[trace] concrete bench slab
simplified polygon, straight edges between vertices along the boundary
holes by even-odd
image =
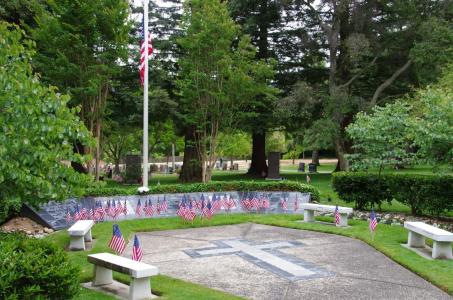
[[[91,228],[95,225],[93,220],[80,220],[71,226],[68,230],[70,237],[70,243],[69,250],[86,250],[85,242],[91,242],[92,240]]]
[[[336,206],[310,203],[304,203],[300,206],[304,211],[304,222],[313,222],[315,221],[314,216],[314,211],[329,212],[335,212]],[[340,216],[340,222],[337,226],[343,227],[348,226],[348,214],[351,214],[353,211],[353,209],[348,207],[340,207],[339,205],[338,209]]]
[[[94,277],[92,285],[95,286],[109,285],[113,283],[112,271],[114,271],[130,275],[132,278],[129,290],[129,299],[152,299],[150,277],[158,274],[158,268],[154,266],[119,256],[108,253],[100,253],[87,256],[88,262],[95,264],[94,273]]]
[[[452,249],[451,246],[453,242],[453,233],[447,231],[422,222],[405,222],[404,227],[409,231],[408,238],[408,242],[407,246],[410,248],[423,248],[426,246],[425,239],[426,238],[433,240],[433,247],[431,255],[433,259],[442,258],[449,259],[453,259]]]

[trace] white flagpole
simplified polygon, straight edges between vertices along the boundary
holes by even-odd
[[[148,129],[148,52],[149,40],[148,27],[148,0],[144,0],[144,38],[145,52],[144,87],[144,96],[143,123],[143,176],[142,191],[148,191]]]

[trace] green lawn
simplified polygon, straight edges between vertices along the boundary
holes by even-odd
[[[303,217],[296,215],[270,215],[237,214],[233,215],[216,215],[209,226],[252,222],[291,228],[317,231],[342,235],[362,240],[400,264],[404,266],[453,295],[453,260],[427,260],[400,245],[407,242],[407,231],[400,226],[394,226],[379,224],[375,239],[371,240],[367,222],[358,220],[350,220],[350,228],[337,228],[333,226],[313,223],[310,224],[295,222]],[[152,291],[166,299],[237,299],[237,297],[201,286],[187,282],[160,275],[152,279]],[[93,236],[95,240],[93,250],[82,252],[68,252],[70,259],[82,268],[81,282],[91,281],[93,269],[86,259],[87,254],[109,251],[107,245],[111,236],[112,222],[98,223],[93,229]],[[183,223],[176,218],[128,220],[118,222],[125,237],[130,239],[134,232],[139,232],[176,229],[199,227],[203,226],[198,220],[191,224]],[[63,248],[70,242],[66,231],[61,231],[45,237]],[[84,289],[78,299],[111,299],[108,297],[100,298],[96,293]],[[114,274],[115,279],[127,283],[130,279],[123,274]],[[318,220],[332,221],[332,218],[322,217]]]

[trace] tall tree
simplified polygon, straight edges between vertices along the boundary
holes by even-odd
[[[96,147],[89,149],[96,159],[95,168],[96,179],[99,179],[99,163],[101,151],[102,124],[107,100],[111,91],[113,75],[118,71],[118,60],[126,60],[129,27],[128,22],[128,4],[126,0],[75,1],[65,0],[58,0],[49,2],[51,13],[38,16],[37,21],[38,26],[33,32],[33,37],[37,42],[38,54],[34,62],[36,68],[42,75],[44,80],[53,84],[72,95],[71,105],[81,105],[80,116],[96,139]]]
[[[181,99],[181,113],[188,128],[194,130],[192,138],[193,143],[190,147],[195,147],[201,167],[202,181],[210,181],[216,157],[216,151],[218,144],[218,135],[222,128],[231,127],[239,120],[234,116],[241,112],[247,104],[247,100],[255,97],[259,94],[269,98],[275,90],[268,88],[268,79],[272,76],[273,72],[267,64],[254,60],[255,50],[248,37],[240,35],[238,26],[231,20],[225,3],[215,0],[191,1],[186,8],[183,28],[187,34],[179,41],[184,53],[179,62],[181,69],[179,83]],[[236,49],[232,48],[233,42],[237,43]]]

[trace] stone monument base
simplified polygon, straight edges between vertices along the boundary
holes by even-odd
[[[113,283],[107,285],[97,286],[92,286],[92,282],[90,282],[82,283],[82,286],[88,289],[89,289],[105,293],[118,299],[129,299],[129,285],[124,284],[120,282],[113,280]],[[159,297],[153,294],[151,299],[155,299]]]

